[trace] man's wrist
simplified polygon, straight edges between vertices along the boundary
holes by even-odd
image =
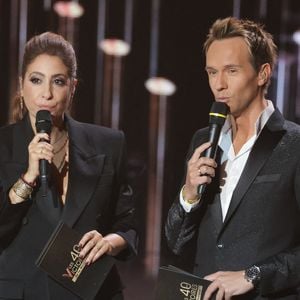
[[[196,195],[195,197],[186,197],[185,190],[185,184],[182,189],[182,194],[183,200],[189,204],[193,204],[200,201],[200,196]]]
[[[248,282],[252,283],[254,287],[255,288],[257,289],[259,285],[261,278],[261,272],[259,267],[255,265],[253,265],[245,270],[244,277],[247,281]]]

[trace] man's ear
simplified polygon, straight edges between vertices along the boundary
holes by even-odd
[[[269,63],[266,63],[261,66],[258,76],[258,85],[261,86],[265,85],[268,81],[271,75],[271,68]]]

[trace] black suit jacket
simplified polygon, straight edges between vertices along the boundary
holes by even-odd
[[[120,259],[125,259],[135,253],[137,248],[137,237],[134,222],[134,209],[132,191],[125,179],[125,143],[123,133],[118,131],[94,125],[78,122],[67,116],[66,121],[69,137],[69,179],[65,207],[60,212],[54,186],[50,189],[46,199],[41,197],[38,190],[33,196],[31,200],[15,205],[10,204],[7,195],[10,188],[27,168],[28,162],[28,145],[33,137],[33,133],[28,116],[20,122],[0,129],[0,186],[1,190],[0,201],[0,245],[2,252],[0,256],[0,298],[27,299],[78,299],[75,296],[54,282],[35,266],[35,262],[38,256],[56,225],[59,219],[82,234],[95,229],[104,235],[113,232],[122,236],[128,243],[129,247],[118,255]],[[108,277],[96,299],[111,299],[112,295],[122,289],[121,283],[115,267]]]
[[[243,270],[254,264],[261,267],[262,275],[260,290],[244,295],[242,299],[268,298],[299,299],[300,273],[300,130],[298,125],[284,120],[279,111],[275,110],[265,126],[253,147],[239,181],[234,191],[226,218],[222,221],[220,201],[218,197],[219,190],[217,177],[208,187],[202,199],[198,208],[189,213],[185,212],[177,198],[169,211],[165,229],[168,245],[182,260],[184,264],[191,263],[191,268],[196,274],[203,276],[219,271],[234,271]],[[189,159],[196,147],[208,140],[208,128],[197,131],[194,135],[187,159]]]

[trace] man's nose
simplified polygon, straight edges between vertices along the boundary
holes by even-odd
[[[218,90],[222,90],[226,88],[227,88],[227,82],[225,74],[224,74],[220,72],[216,77],[215,84],[215,88]]]

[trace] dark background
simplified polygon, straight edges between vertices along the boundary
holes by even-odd
[[[279,48],[279,67],[275,70],[268,97],[275,102],[288,120],[300,122],[299,61],[299,48],[292,38],[293,33],[300,28],[300,0],[212,0],[208,1],[192,0],[161,0],[159,10],[159,35],[157,51],[158,55],[157,68],[154,75],[166,77],[177,86],[176,93],[167,98],[168,106],[165,117],[167,128],[165,139],[166,145],[164,160],[165,175],[163,182],[162,224],[165,219],[167,211],[180,187],[184,164],[185,155],[192,135],[198,128],[206,126],[210,107],[213,100],[208,85],[204,67],[204,56],[202,52],[202,46],[209,28],[215,19],[233,15],[239,17],[252,19],[264,23],[268,31],[272,33]],[[148,254],[145,248],[147,227],[157,225],[147,223],[147,199],[149,160],[149,137],[150,95],[145,86],[145,81],[150,77],[151,47],[150,38],[154,28],[151,22],[151,7],[155,0],[135,0],[133,8],[131,52],[122,60],[120,129],[126,133],[128,147],[129,173],[135,185],[139,224],[141,239],[139,256],[134,261],[120,266],[127,289],[127,299],[153,299],[156,272],[149,274],[145,268],[144,261]],[[56,1],[46,0],[0,0],[0,97],[1,101],[0,126],[9,123],[10,102],[17,89],[18,68],[25,41],[34,35],[48,30],[58,32],[62,30],[62,21],[52,8]],[[103,54],[97,47],[97,25],[99,21],[99,7],[101,0],[83,0],[78,2],[83,6],[85,11],[82,17],[74,21],[74,46],[77,53],[79,65],[79,83],[73,107],[73,116],[80,121],[102,124],[97,115],[97,103],[101,102],[104,85],[104,75],[98,76],[99,70],[103,70]],[[127,1],[123,0],[107,0],[106,7],[105,38],[124,38],[124,13]],[[172,263],[172,256],[167,249],[162,233],[162,241],[160,254],[161,264]]]

